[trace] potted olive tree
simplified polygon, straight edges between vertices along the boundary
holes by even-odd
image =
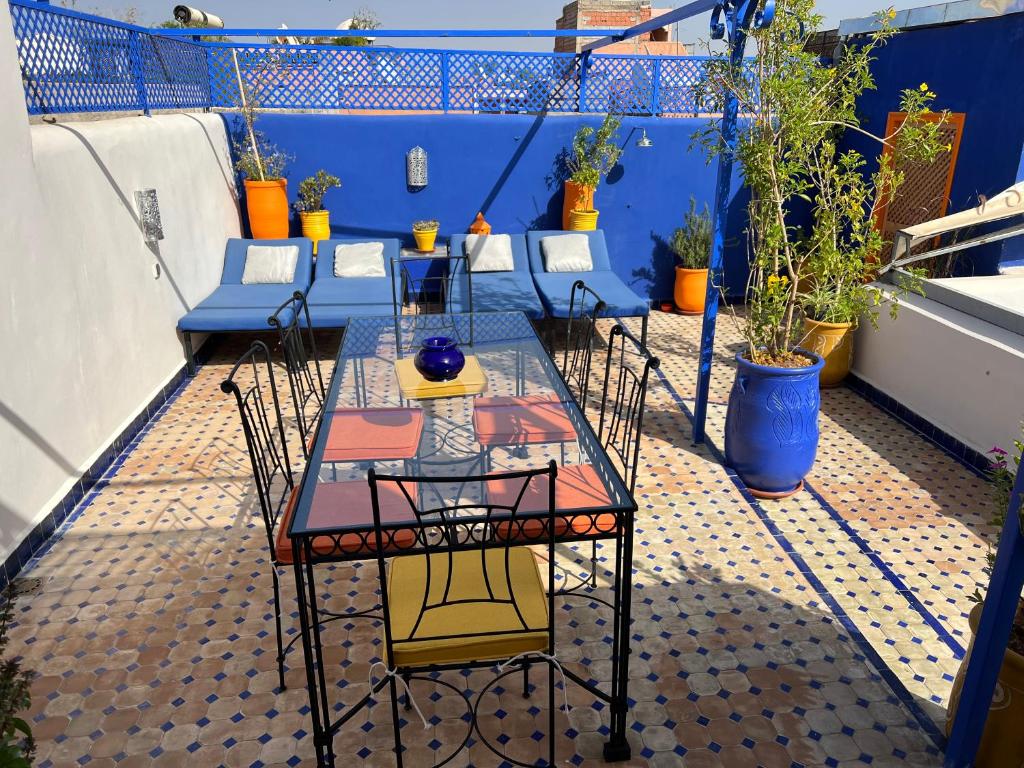
[[[814,462],[818,440],[819,373],[826,363],[822,355],[804,347],[803,312],[809,291],[825,292],[839,274],[860,268],[850,260],[869,260],[875,240],[870,236],[872,199],[893,189],[892,170],[883,156],[881,171],[864,179],[861,155],[840,149],[840,139],[846,130],[861,131],[855,111],[858,96],[874,85],[869,67],[875,51],[895,33],[890,24],[894,14],[880,14],[875,30],[847,49],[831,66],[824,66],[803,44],[821,25],[812,0],[779,0],[774,23],[751,33],[757,47],[752,69],[734,68],[726,57],[712,58],[697,89],[714,101],[729,93],[738,99],[740,113],[746,116],[740,126],[736,151],[751,198],[748,209],[749,269],[746,312],[735,315],[747,344],[736,356],[737,370],[728,405],[725,432],[726,459],[753,493],[772,498],[797,493]],[[924,159],[939,152],[938,123],[922,119],[932,95],[926,89],[904,90],[898,107],[907,113],[902,141]],[[717,119],[698,132],[696,139],[712,157],[727,150]],[[799,231],[792,225],[794,205],[808,200],[813,204],[810,231]],[[846,222],[854,222],[864,248],[848,248],[840,231]]]
[[[708,264],[712,241],[712,224],[707,205],[705,205],[702,212],[698,212],[696,200],[691,196],[689,211],[684,215],[684,226],[676,229],[669,246],[677,258],[675,270],[674,299],[677,310],[682,314],[702,314],[704,310],[707,286]]]
[[[313,253],[317,253],[319,240],[329,239],[330,235],[329,211],[324,208],[324,197],[330,189],[342,187],[339,178],[322,169],[300,182],[298,189],[298,196],[295,206],[300,219],[303,236],[313,240]]]
[[[998,688],[991,704],[974,765],[980,768],[1016,768],[1024,751],[1024,730],[1020,727],[1024,716],[1024,598],[1019,603],[998,677]],[[992,449],[989,473],[992,503],[996,512],[991,522],[993,527],[1002,532],[1009,511],[1016,473],[1020,471],[1022,457],[1024,453],[1024,440],[1015,440],[1012,461],[1006,450],[996,447]],[[962,661],[953,685],[946,723],[947,735],[951,734],[971,656],[971,648]],[[978,632],[985,597],[977,589],[970,599],[976,604],[967,618],[972,635]],[[997,552],[993,549],[988,552],[988,565],[983,571],[991,577]]]
[[[571,149],[565,156],[565,165],[570,177],[564,183],[563,229],[574,230],[595,230],[599,212],[594,208],[594,196],[602,178],[616,165],[622,151],[615,143],[621,122],[615,115],[607,114],[597,130],[590,126],[581,126],[574,136]]]
[[[234,142],[236,171],[243,177],[246,207],[252,237],[258,239],[281,239],[289,236],[289,209],[285,171],[290,158],[267,140],[257,127],[260,84],[272,68],[253,68],[250,73],[256,82],[247,84],[243,79],[236,60],[235,64],[240,93],[241,132]]]

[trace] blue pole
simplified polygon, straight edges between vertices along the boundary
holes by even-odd
[[[727,93],[722,116],[721,141],[724,150],[719,158],[712,248],[709,260],[709,268],[696,389],[693,428],[693,440],[701,443],[704,438],[719,298],[719,288],[722,284],[724,257],[724,244],[735,152],[737,146],[738,100],[734,94]],[[737,70],[742,67],[748,30],[756,15],[763,26],[770,23],[774,10],[768,2],[762,16],[757,13],[758,0],[747,0],[744,5],[725,10],[726,18],[724,25],[719,23],[721,7],[716,8],[711,24],[712,37],[726,37],[729,43],[731,66]]]
[[[1024,583],[1024,535],[1021,518],[1021,504],[1024,493],[1024,470],[1019,469],[1016,478],[978,630],[973,642],[963,687],[945,757],[944,768],[969,768],[974,762],[986,721]]]

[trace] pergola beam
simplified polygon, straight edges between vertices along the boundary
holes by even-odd
[[[589,37],[593,35],[593,30],[547,29],[489,29],[481,30],[459,29],[351,29],[347,30],[318,28],[232,28],[185,27],[181,28],[148,28],[152,34],[174,37],[193,37],[222,36],[245,37],[360,37],[387,38],[568,38]],[[624,29],[607,30],[614,35],[622,35],[629,31]]]

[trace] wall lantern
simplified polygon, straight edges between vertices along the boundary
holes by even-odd
[[[156,190],[151,188],[135,191],[135,199],[139,215],[139,219],[145,242],[152,244],[164,239],[158,199]]]
[[[427,152],[421,147],[417,146],[407,152],[407,183],[410,188],[422,188],[427,186],[428,182],[428,159]]]
[[[649,139],[646,133],[646,129],[644,127],[641,138],[636,141],[636,147],[641,148],[649,148],[653,147],[653,141]]]

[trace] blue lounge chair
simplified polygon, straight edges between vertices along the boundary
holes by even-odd
[[[473,272],[471,277],[472,293],[472,308],[476,311],[523,311],[531,320],[544,317],[544,307],[538,295],[531,275],[525,235],[520,234],[510,235],[515,269],[509,272]],[[466,273],[467,261],[462,259],[452,261],[452,268],[455,273],[451,282],[450,308],[454,312],[470,312],[469,289],[470,280]],[[466,234],[456,234],[450,238],[450,251],[452,256],[465,256]]]
[[[635,293],[612,271],[603,231],[595,230],[590,232],[530,231],[526,235],[531,271],[540,297],[549,316],[555,318],[564,319],[569,317],[572,286],[578,280],[583,280],[587,286],[599,295],[606,305],[601,315],[607,317],[642,317],[641,342],[646,345],[647,331],[650,303]],[[541,244],[542,238],[564,234],[583,234],[589,237],[593,270],[588,272],[547,272]]]
[[[272,328],[267,320],[297,291],[306,292],[310,284],[312,272],[312,242],[305,238],[273,240],[253,240],[233,238],[227,241],[221,283],[211,294],[179,320],[178,329],[182,332],[189,373],[194,373],[194,359],[191,334],[198,332],[214,333],[219,332],[268,331]],[[298,245],[299,253],[292,282],[268,284],[242,284],[242,278],[246,261],[247,250],[250,245],[275,246]]]
[[[398,258],[400,253],[400,242],[396,239],[365,237],[346,237],[320,241],[313,285],[307,295],[307,303],[313,328],[345,328],[350,317],[389,315],[394,315],[392,288],[392,260]],[[379,241],[383,245],[384,277],[335,277],[335,249],[337,245]],[[306,320],[300,318],[304,326]]]

